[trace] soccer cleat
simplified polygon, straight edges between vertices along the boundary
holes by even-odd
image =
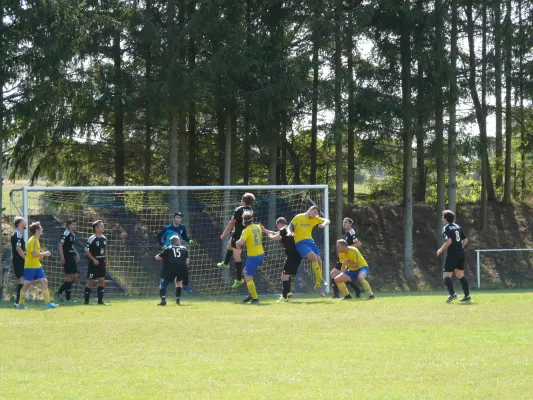
[[[251,295],[249,294],[241,301],[246,303],[253,299]]]
[[[277,301],[279,303],[284,303],[289,302],[289,298],[285,298],[282,296],[281,295]]]
[[[55,292],[55,296],[58,300],[63,301],[65,301],[65,298],[63,294],[58,292],[58,291]]]
[[[449,296],[446,301],[446,303],[450,303],[455,300],[457,299],[457,294],[453,293],[455,294]]]
[[[318,286],[320,287],[315,287],[315,292],[317,292],[318,293],[320,297],[325,297],[325,294],[322,288],[322,287]]]
[[[66,303],[77,303],[77,301],[72,299],[68,299],[70,300],[66,300]]]
[[[84,304],[85,305],[89,305],[89,301],[84,301],[83,305]]]
[[[229,269],[230,265],[229,267],[229,264],[225,264],[224,262],[219,262],[221,263],[217,263],[217,266],[218,268]]]
[[[231,287],[232,289],[236,289],[241,286],[244,282],[244,280],[242,279],[240,280],[235,280],[233,285]]]
[[[176,300],[176,304],[179,305],[180,305],[180,298],[177,298]]]
[[[189,286],[183,286],[182,289],[188,293],[191,294],[193,293],[193,289]]]
[[[469,294],[468,296],[464,296],[460,301],[461,302],[466,302],[471,301],[471,298]]]
[[[99,305],[108,306],[109,304],[105,302],[101,301],[103,302],[98,302],[97,304]]]
[[[18,308],[18,303],[14,303],[13,306],[14,308]]]
[[[369,296],[367,300],[374,300],[375,296],[374,298],[374,295],[370,295],[372,296]]]
[[[292,292],[290,292],[287,294],[287,298],[292,298],[292,294],[293,296]]]
[[[27,307],[23,305],[16,304],[15,307],[16,308],[20,310],[27,310]]]
[[[252,299],[252,300],[247,303],[249,304],[258,304],[260,302],[259,299]]]
[[[161,300],[161,302],[156,305],[160,306],[166,306],[166,300]]]
[[[352,299],[351,295],[349,294],[345,296],[340,300],[348,300]]]
[[[58,307],[58,305],[54,303],[50,303],[48,304],[43,308],[46,309],[54,309]]]

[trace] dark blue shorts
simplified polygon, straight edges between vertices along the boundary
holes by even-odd
[[[25,268],[24,270],[23,279],[27,281],[33,281],[38,280],[44,278],[46,278],[44,271],[42,267],[38,267],[40,268]]]
[[[296,243],[296,248],[303,260],[310,252],[314,252],[316,255],[320,255],[321,253],[319,248],[313,240],[309,239],[305,239]]]
[[[351,281],[356,281],[359,279],[357,279],[360,273],[363,272],[368,276],[369,272],[369,270],[368,266],[365,266],[355,271],[351,271],[347,269],[344,273],[350,277]]]
[[[264,254],[260,254],[262,255],[254,256],[248,256],[246,262],[244,271],[244,275],[247,276],[254,276],[258,268],[263,261],[264,259]]]

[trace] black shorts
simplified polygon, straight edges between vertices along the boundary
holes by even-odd
[[[24,260],[20,259],[21,260],[18,259],[13,261],[14,271],[16,278],[18,279],[22,277],[23,277],[24,271]]]
[[[188,282],[188,267],[186,266],[179,266],[181,267],[168,268],[164,268],[161,273],[161,278],[165,280],[171,282],[178,281],[183,281]]]
[[[238,236],[232,235],[231,240],[230,238],[231,248],[236,249],[238,249],[236,244],[239,239],[240,241],[240,235]]]
[[[88,268],[87,279],[92,279],[105,278],[106,274],[106,272],[105,259],[98,259],[99,263],[98,265],[94,265],[94,263],[90,260],[89,259]]]
[[[73,256],[69,256],[65,257],[65,264],[63,265],[65,274],[77,274],[78,272],[78,268],[74,255]]]
[[[464,270],[465,255],[464,251],[460,253],[453,254],[451,255],[447,255],[445,263],[444,272],[454,272],[455,269],[462,270]]]
[[[288,275],[296,275],[300,264],[302,260],[302,258],[298,256],[299,257],[287,257],[283,268],[283,274]]]

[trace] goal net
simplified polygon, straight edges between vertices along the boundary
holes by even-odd
[[[296,214],[304,212],[314,203],[327,215],[327,186],[271,186],[249,187],[135,187],[25,188],[11,196],[16,209],[21,210],[28,223],[40,221],[45,231],[41,239],[41,248],[52,252],[52,256],[43,258],[42,262],[53,292],[64,282],[64,273],[58,253],[58,244],[67,220],[73,219],[77,221],[76,235],[77,241],[76,248],[81,257],[79,265],[79,279],[73,287],[73,296],[81,297],[87,274],[87,259],[82,252],[88,237],[92,235],[92,223],[96,220],[104,221],[109,263],[106,279],[106,295],[157,296],[162,264],[153,258],[162,250],[157,238],[159,232],[172,221],[174,212],[179,211],[184,214],[182,222],[186,227],[188,236],[196,242],[196,247],[185,244],[190,250],[189,282],[197,295],[216,295],[245,294],[245,286],[233,291],[230,286],[235,278],[235,267],[232,259],[229,269],[218,269],[215,264],[223,260],[228,240],[223,241],[219,238],[245,192],[251,192],[257,197],[253,207],[255,222],[261,222],[270,230],[276,230],[275,222],[278,217],[285,217],[289,222]],[[279,243],[271,240],[264,235],[265,260],[254,279],[259,293],[281,293],[281,276],[285,255]],[[304,260],[293,284],[294,292],[311,292],[315,284],[310,263]],[[324,265],[328,265],[327,238],[327,228],[323,230],[316,228],[313,237],[325,256]],[[6,283],[5,293],[13,293],[16,283],[12,273]],[[243,251],[243,263],[247,252]],[[324,276],[327,282],[327,267]]]

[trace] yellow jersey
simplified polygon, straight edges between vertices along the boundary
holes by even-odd
[[[33,236],[28,240],[27,250],[26,254],[24,267],[30,269],[35,269],[41,267],[41,257],[34,257],[32,253],[35,252],[40,253],[40,241]]]
[[[264,254],[264,250],[262,244],[262,229],[259,225],[255,224],[251,224],[244,229],[242,233],[241,239],[245,241],[246,245],[247,251],[248,256],[258,256]]]
[[[304,213],[295,216],[291,222],[291,228],[294,233],[295,244],[303,240],[313,240],[312,235],[312,231],[314,227],[324,222],[325,220],[318,216],[311,218],[307,217]]]
[[[369,266],[366,261],[360,252],[356,247],[348,246],[348,252],[344,253],[339,252],[339,257],[341,264],[346,260],[350,264],[358,264],[355,266],[346,266],[351,271],[356,271],[361,268]]]

